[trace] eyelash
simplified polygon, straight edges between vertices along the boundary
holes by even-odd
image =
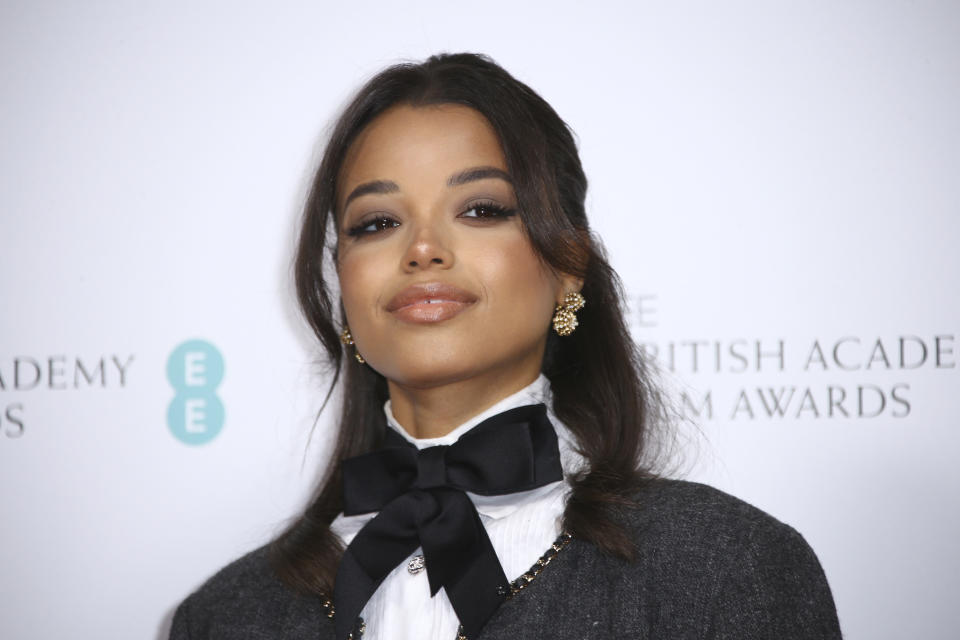
[[[470,205],[467,209],[457,216],[475,220],[492,220],[511,217],[516,214],[516,209],[504,207],[492,201],[481,201]],[[364,220],[346,230],[347,235],[353,237],[360,237],[375,234],[386,229],[399,226],[399,222],[386,215],[379,214]],[[464,214],[477,210],[478,214],[481,211],[487,211],[487,215],[464,216]],[[374,225],[374,230],[367,229]]]
[[[384,215],[377,215],[377,216],[364,220],[353,226],[347,229],[346,234],[352,237],[358,237],[377,233],[385,229],[398,226],[398,222]],[[371,226],[375,226],[375,230],[366,230]]]
[[[476,219],[486,219],[505,218],[510,217],[516,214],[516,209],[504,207],[492,201],[480,201],[473,204],[459,215],[464,217]],[[464,216],[464,214],[476,210],[488,210],[493,215],[479,216]]]

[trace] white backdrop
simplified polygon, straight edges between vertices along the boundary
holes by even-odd
[[[0,5],[0,136],[0,482],[0,638],[164,638],[175,604],[227,561],[264,542],[303,504],[321,465],[329,423],[321,418],[309,448],[310,429],[325,388],[314,345],[293,308],[289,268],[298,212],[328,122],[361,81],[387,64],[444,50],[484,51],[542,94],[577,132],[590,185],[589,212],[630,292],[634,333],[659,360],[691,423],[686,474],[741,496],[802,531],[823,562],[847,638],[948,638],[960,627],[960,528],[958,452],[960,285],[960,6],[953,2],[503,2],[457,5],[432,0],[386,3],[74,2],[17,1]],[[167,425],[167,408],[190,375],[207,382],[196,424]],[[168,375],[168,358],[180,344],[204,340],[194,364]],[[186,444],[206,426],[212,436],[217,399],[224,408],[221,429],[203,444]]]

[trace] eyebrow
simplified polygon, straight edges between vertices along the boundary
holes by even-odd
[[[395,182],[387,180],[376,180],[367,183],[363,183],[354,188],[345,200],[343,207],[345,210],[351,201],[360,196],[371,194],[383,194],[397,192],[400,190],[398,185]]]
[[[459,186],[470,182],[493,178],[500,179],[512,184],[512,179],[508,173],[495,167],[485,166],[469,168],[451,176],[446,183],[448,187]],[[364,195],[394,193],[401,190],[395,182],[388,180],[374,180],[359,185],[350,192],[343,205],[344,210],[352,200]]]
[[[474,181],[492,178],[498,178],[512,184],[512,180],[508,173],[498,168],[486,166],[480,167],[473,167],[460,172],[450,177],[447,182],[447,186],[457,186]]]

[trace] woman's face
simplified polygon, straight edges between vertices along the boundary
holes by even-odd
[[[356,347],[367,363],[393,383],[412,388],[425,388],[471,380],[515,388],[532,380],[539,373],[554,305],[569,291],[579,289],[577,280],[552,273],[535,254],[525,234],[502,151],[492,127],[480,113],[465,106],[444,104],[422,107],[394,106],[365,127],[349,150],[338,181],[338,270],[343,304]]]

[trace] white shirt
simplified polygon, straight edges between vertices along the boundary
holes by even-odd
[[[570,489],[567,477],[578,470],[584,460],[575,449],[572,436],[551,412],[549,382],[542,374],[533,383],[464,423],[443,437],[420,439],[410,436],[394,419],[389,399],[384,407],[388,425],[419,449],[454,443],[466,432],[489,417],[516,407],[543,402],[547,407],[547,414],[557,433],[564,479],[529,491],[497,496],[482,496],[467,492],[476,508],[506,575],[511,581],[524,574],[560,535],[565,500]],[[426,570],[411,575],[406,564],[423,550],[418,549],[391,572],[366,604],[361,614],[366,624],[365,640],[454,640],[460,624],[444,589],[431,598]],[[376,513],[352,516],[339,515],[331,524],[332,531],[348,545],[357,533]]]

